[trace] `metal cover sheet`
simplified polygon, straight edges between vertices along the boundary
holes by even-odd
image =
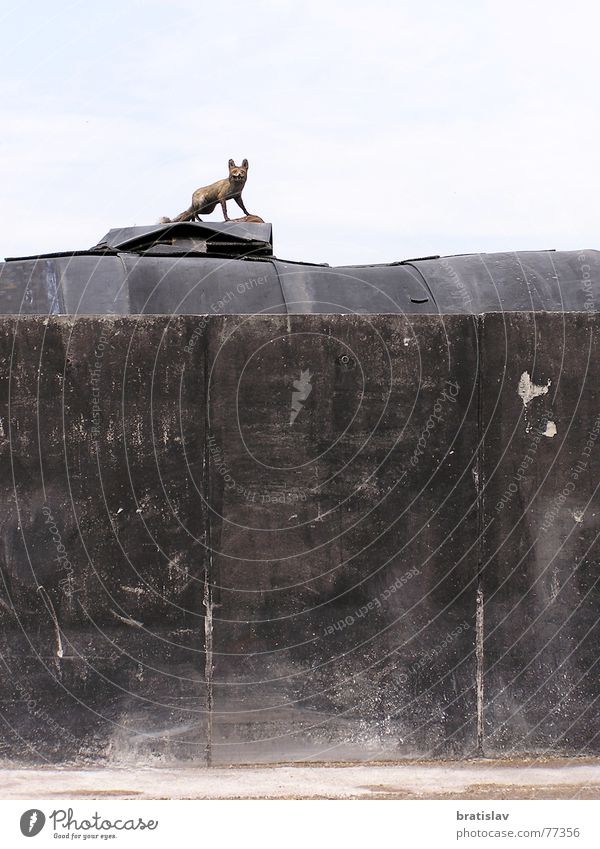
[[[408,264],[336,267],[312,266],[275,260],[285,298],[287,309],[290,313],[361,313],[370,314],[437,313],[437,306],[420,273]]]
[[[99,242],[96,248],[104,246],[120,250],[131,250],[152,243],[164,237],[190,234],[199,239],[221,238],[225,236],[243,242],[259,241],[272,246],[272,225],[268,223],[236,222],[182,222],[111,229]]]
[[[470,312],[476,314],[507,311],[574,311],[595,310],[600,302],[600,251],[586,249],[578,251],[539,251],[457,256],[413,262],[423,276],[434,297],[440,312],[457,313]]]
[[[121,257],[125,273],[125,284],[128,292],[131,313],[148,314],[189,314],[193,315],[238,314],[251,314],[265,312],[286,313],[287,309],[276,268],[272,262],[217,258],[178,258],[140,257],[125,253]]]
[[[127,252],[112,255],[88,253],[15,260],[0,264],[0,314],[228,314],[271,313],[454,314],[479,314],[496,311],[593,311],[600,298],[600,253],[584,249],[577,252],[531,252],[479,255],[415,260],[386,265],[331,267],[260,257],[160,256]]]
[[[91,314],[130,314],[129,296],[123,263],[118,256],[78,255],[65,257],[50,257],[28,260],[17,260],[0,264],[0,314],[44,315],[61,314],[80,315]]]

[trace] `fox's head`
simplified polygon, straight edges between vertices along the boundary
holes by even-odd
[[[230,159],[228,163],[229,169],[229,177],[234,181],[240,185],[244,184],[247,178],[248,160],[244,159],[241,166],[236,166],[234,160]]]

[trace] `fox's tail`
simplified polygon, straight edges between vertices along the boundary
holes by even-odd
[[[158,222],[163,224],[180,222],[192,220],[196,217],[193,206],[191,206],[179,215],[172,219],[166,217],[162,217]]]

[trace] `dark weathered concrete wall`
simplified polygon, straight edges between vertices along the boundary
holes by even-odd
[[[417,322],[394,316],[340,318],[293,316],[244,321],[228,318],[215,323],[211,336],[210,427],[234,481],[211,474],[210,519],[215,608],[213,753],[215,762],[274,760],[282,757],[339,759],[472,754],[476,746],[474,587],[476,575],[476,492],[471,471],[477,446],[477,353],[475,321],[463,318],[420,317]],[[290,420],[293,381],[305,370],[310,371],[312,390],[292,426]],[[436,647],[439,653],[428,660],[425,652]]]
[[[2,534],[3,542],[2,633],[4,756],[22,759],[71,759],[79,756],[150,757],[155,753],[176,758],[204,759],[206,742],[203,594],[206,524],[204,506],[195,489],[203,482],[205,401],[202,358],[196,356],[183,374],[177,355],[188,336],[184,321],[76,320],[35,319],[2,321]]]
[[[596,705],[598,450],[596,446],[598,318],[581,315],[508,313],[503,315],[258,316],[18,317],[0,319],[1,578],[0,590],[1,752],[5,760],[223,764],[301,759],[346,760],[460,756],[538,751],[596,752],[600,735]]]
[[[600,633],[600,583],[598,533],[600,529],[600,395],[598,389],[598,364],[600,360],[600,321],[596,314],[517,314],[487,315],[482,323],[485,357],[482,397],[485,432],[485,488],[483,582],[485,602],[485,749],[488,754],[527,752],[577,754],[600,751],[598,644]],[[540,393],[527,401],[528,377]]]
[[[15,760],[87,759],[237,762],[309,758],[329,759],[468,754],[476,749],[474,586],[477,570],[476,491],[472,473],[477,445],[477,332],[472,318],[386,317],[269,316],[110,319],[18,318],[2,320],[2,559],[3,755]],[[294,386],[306,370],[312,388],[290,425]]]

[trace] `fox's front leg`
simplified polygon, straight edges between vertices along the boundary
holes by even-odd
[[[221,204],[225,221],[230,221],[227,211],[226,201],[222,199]]]
[[[235,196],[235,198],[234,199],[241,209],[242,209],[246,216],[250,215],[249,214],[243,203],[241,196]]]

